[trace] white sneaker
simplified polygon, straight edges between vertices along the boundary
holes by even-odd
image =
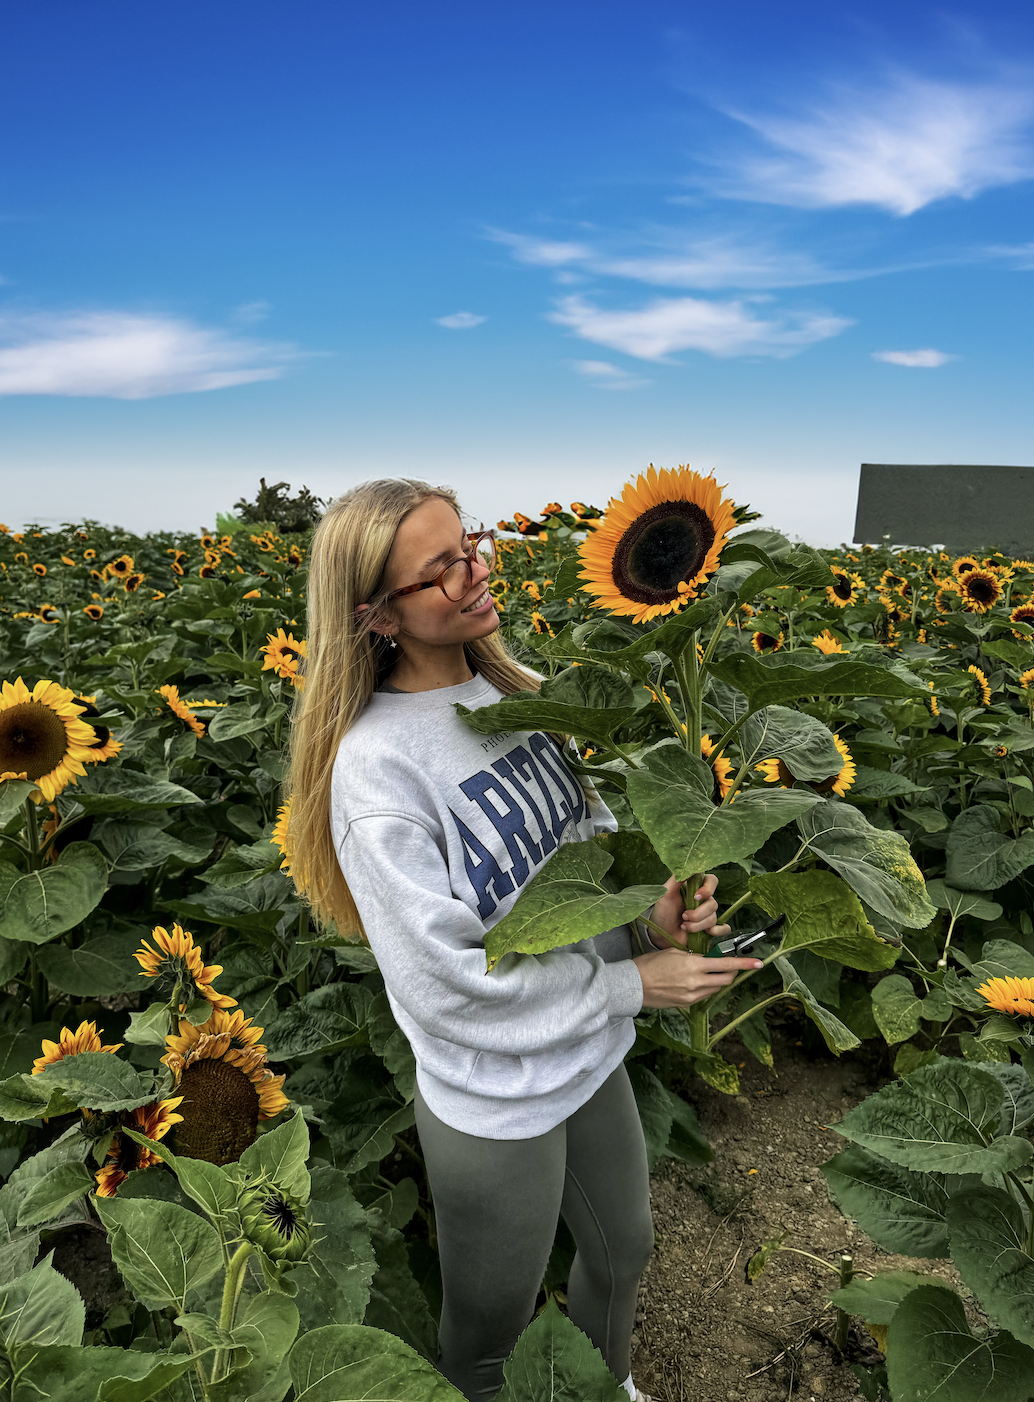
[[[635,1394],[635,1402],[655,1402],[655,1400],[637,1388]]]

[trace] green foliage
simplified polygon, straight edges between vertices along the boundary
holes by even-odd
[[[621,1402],[627,1395],[621,1385],[608,1370],[600,1354],[581,1331],[561,1314],[554,1300],[550,1298],[531,1326],[522,1335],[511,1357],[504,1366],[505,1381],[497,1402]]]

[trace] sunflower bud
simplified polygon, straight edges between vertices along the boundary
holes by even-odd
[[[311,1229],[304,1204],[298,1199],[266,1183],[261,1183],[245,1193],[239,1204],[244,1238],[262,1250],[272,1261],[297,1262],[307,1255],[311,1242]]]

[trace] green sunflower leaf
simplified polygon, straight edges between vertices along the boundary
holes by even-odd
[[[817,719],[804,713],[780,706],[771,706],[752,714],[741,727],[737,741],[743,763],[754,764],[763,759],[776,758],[781,759],[796,779],[820,781],[838,773],[845,763],[835,744],[832,733]]]
[[[820,1003],[789,960],[778,956],[773,962],[782,977],[785,992],[800,1002],[807,1016],[818,1028],[829,1049],[838,1055],[843,1051],[852,1049],[860,1044],[860,1039],[828,1009]]]
[[[626,1402],[627,1397],[623,1385],[616,1380],[586,1335],[561,1313],[551,1296],[545,1307],[520,1337],[511,1356],[504,1366],[504,1385],[496,1402],[595,1402]]]
[[[692,642],[696,631],[713,625],[724,612],[721,601],[715,596],[709,595],[696,601],[658,626],[643,631],[637,640],[623,647],[605,649],[594,645],[591,631],[584,644],[575,641],[573,625],[568,624],[555,639],[544,640],[536,647],[539,653],[551,659],[589,661],[616,668],[632,667],[652,652],[661,652],[670,657],[679,657]]]
[[[108,866],[100,851],[90,842],[75,842],[63,850],[58,863],[38,871],[22,872],[0,861],[0,927],[5,938],[42,945],[78,924],[99,904],[107,889]]]
[[[850,1146],[820,1166],[832,1197],[843,1212],[850,1217],[884,1250],[914,1257],[942,1258],[948,1255],[947,1210],[955,1190],[970,1179],[902,1167],[859,1145]]]
[[[32,1185],[19,1206],[17,1219],[18,1227],[33,1227],[49,1222],[71,1204],[96,1186],[94,1174],[85,1163],[74,1160],[58,1164]]]
[[[303,1333],[287,1356],[296,1402],[361,1402],[365,1399],[390,1398],[394,1402],[464,1402],[461,1394],[425,1359],[397,1336],[369,1326],[332,1324]]]
[[[870,1323],[884,1326],[889,1325],[901,1302],[911,1291],[929,1283],[929,1277],[905,1270],[883,1271],[869,1281],[858,1277],[831,1295],[831,1302],[846,1313],[856,1315]]]
[[[110,763],[93,770],[77,788],[75,797],[87,813],[96,815],[161,809],[200,804],[203,800],[186,788],[125,767],[111,767]]]
[[[1026,1252],[1026,1231],[1021,1208],[1000,1188],[979,1184],[955,1195],[948,1208],[947,1218],[952,1258],[963,1280],[992,1318],[1026,1344],[1034,1346],[1034,1261]]]
[[[0,782],[0,828],[4,828],[21,808],[24,802],[36,789],[35,783],[28,781],[12,779]]]
[[[369,1299],[371,1282],[377,1269],[377,1262],[371,1240],[371,1219],[352,1193],[347,1176],[339,1170],[323,1165],[313,1168],[308,1212],[312,1225],[312,1246],[305,1260],[292,1270],[290,1280],[297,1288],[296,1300],[304,1327],[311,1330],[325,1324],[359,1324],[363,1320]]]
[[[187,1295],[213,1277],[223,1264],[222,1250],[216,1230],[198,1214],[169,1202],[143,1199],[124,1199],[117,1197],[96,1197],[95,1206],[108,1232],[113,1258],[127,1284],[139,1300],[150,1309],[161,1309],[174,1304],[181,1314],[185,1311]]]
[[[77,1345],[81,1343],[85,1321],[85,1305],[79,1293],[71,1283],[52,1266],[53,1252],[30,1271],[5,1285],[0,1300],[0,1344],[8,1351],[18,1346],[63,1345]]]
[[[157,1090],[152,1073],[138,1071],[126,1061],[111,1052],[92,1051],[78,1053],[47,1065],[30,1080],[41,1093],[60,1091],[78,1107],[107,1112],[135,1109],[153,1099]]]
[[[548,699],[533,691],[522,691],[513,694],[502,701],[472,710],[456,702],[455,709],[462,720],[479,734],[494,734],[515,731],[542,731],[573,735],[584,741],[606,745],[617,731],[629,723],[636,715],[636,708],[631,704],[614,708],[595,708]]]
[[[952,1291],[940,1286],[923,1285],[908,1293],[897,1309],[890,1324],[887,1341],[888,1379],[895,1402],[928,1402],[937,1397],[954,1402],[1028,1402],[1034,1371],[1034,1351],[1005,1333],[979,1338],[969,1329],[962,1300]]]
[[[136,934],[99,935],[74,949],[62,943],[53,943],[40,948],[36,958],[38,966],[50,984],[63,991],[81,998],[108,996],[141,991],[140,969],[133,958],[134,950],[139,946],[140,936]]]
[[[863,901],[888,918],[906,926],[924,928],[937,914],[926,893],[923,875],[913,859],[907,840],[899,834],[874,827],[850,804],[828,799],[803,814],[798,820],[798,829],[810,847],[843,877]]]
[[[281,1014],[264,1039],[272,1060],[290,1060],[301,1056],[323,1055],[365,1042],[367,1038],[366,1026],[373,997],[371,990],[363,985],[350,983],[334,983],[318,987],[288,1006]]]
[[[1034,830],[1028,830],[1015,840],[1001,832],[1001,819],[997,810],[985,804],[978,804],[962,811],[953,823],[948,837],[946,879],[951,885],[967,890],[987,891],[1003,886],[1034,864]]]
[[[957,918],[963,915],[971,915],[980,920],[996,920],[1002,915],[1002,906],[971,891],[961,891],[939,878],[926,882],[927,896],[937,908],[948,911]]]
[[[195,1368],[195,1358],[211,1352],[202,1348],[198,1354],[150,1353],[112,1347],[53,1346],[23,1346],[13,1349],[11,1360],[22,1386],[16,1394],[17,1399],[31,1398],[33,1402],[113,1402],[145,1402],[164,1393],[179,1377]]]
[[[731,804],[716,807],[710,797],[711,781],[709,768],[677,746],[666,746],[645,756],[646,768],[628,774],[627,793],[634,812],[661,860],[679,880],[730,861],[753,856],[771,835],[821,801],[815,794],[806,791],[762,788],[741,792]],[[702,790],[702,781],[707,782],[707,793]]]
[[[803,873],[785,873],[752,877],[750,884],[751,895],[766,913],[773,917],[784,915],[787,921],[780,953],[789,954],[806,948],[826,959],[867,971],[888,969],[896,962],[897,951],[878,936],[866,918],[860,901],[847,883],[833,873],[815,870]]]
[[[891,974],[879,981],[872,991],[872,1009],[875,1020],[887,1043],[891,1045],[908,1040],[918,1032],[923,1014],[923,1001],[917,997],[909,979],[899,974]]]
[[[665,894],[663,884],[633,886],[617,893],[609,891],[603,881],[614,860],[594,839],[568,843],[559,848],[522,891],[510,911],[486,933],[485,944],[489,972],[509,953],[542,953],[595,936],[635,919]]]
[[[905,697],[928,696],[927,686],[899,662],[883,665],[824,655],[810,649],[757,656],[744,653],[734,654],[708,663],[708,672],[748,696],[751,711],[808,696],[828,695]]]

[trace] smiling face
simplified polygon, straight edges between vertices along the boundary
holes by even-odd
[[[459,601],[450,600],[438,586],[395,599],[390,606],[399,620],[398,639],[409,655],[427,649],[456,647],[491,634],[499,627],[499,617],[488,589],[489,570],[482,562],[474,562],[470,588]],[[469,542],[461,522],[450,502],[436,497],[423,501],[402,522],[397,531],[388,558],[384,579],[384,592],[433,579],[448,564],[469,551]]]

